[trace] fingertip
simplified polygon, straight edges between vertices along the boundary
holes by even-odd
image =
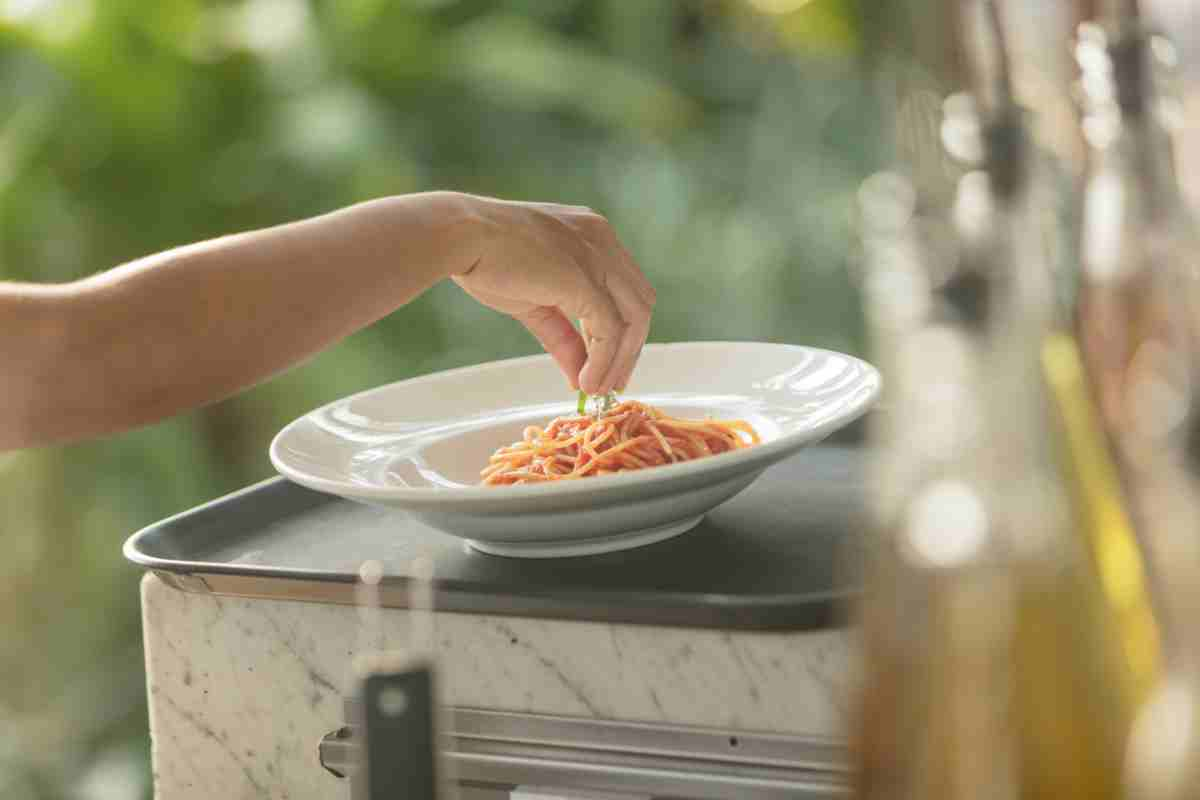
[[[611,390],[611,386],[605,382],[607,369],[602,368],[594,357],[588,359],[579,376],[579,384],[581,389],[590,395],[599,395],[604,394]]]
[[[581,346],[577,347],[572,345],[564,348],[547,350],[563,373],[572,390],[577,391],[582,387],[582,372],[586,365],[586,349]]]
[[[580,375],[578,383],[580,389],[589,395],[598,395],[603,393],[599,380],[587,373],[587,367]]]

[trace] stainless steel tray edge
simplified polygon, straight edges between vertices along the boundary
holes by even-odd
[[[842,627],[847,621],[837,608],[853,596],[853,591],[752,598],[725,598],[711,594],[704,599],[713,607],[708,620],[699,620],[688,604],[690,596],[667,594],[627,594],[620,598],[606,598],[602,603],[593,595],[556,592],[552,596],[533,594],[502,597],[456,589],[450,581],[437,583],[433,601],[438,611],[571,620],[607,619],[616,612],[621,623],[686,627],[714,627],[781,632]],[[185,573],[156,569],[155,574],[171,587],[188,592],[240,598],[353,605],[357,602],[354,583],[333,578],[311,579],[289,575],[283,569],[272,575],[242,575],[218,572]],[[382,581],[377,592],[381,607],[403,609],[408,607],[410,579],[391,576]],[[765,622],[755,611],[771,609],[772,619]],[[790,610],[779,610],[784,605],[796,605]]]

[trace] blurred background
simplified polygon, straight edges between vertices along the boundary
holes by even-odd
[[[917,162],[937,132],[939,95],[955,78],[942,4],[912,0],[372,0],[0,0],[0,280],[68,281],[170,246],[313,215],[375,196],[439,188],[591,206],[608,216],[660,292],[651,340],[744,339],[800,343],[862,353],[861,315],[854,285],[855,191],[864,177],[902,155]],[[535,352],[536,344],[517,324],[478,306],[448,284],[295,370],[234,399],[154,427],[98,442],[0,456],[0,796],[7,798],[149,798],[150,776],[136,571],[120,557],[123,538],[146,524],[272,474],[265,448],[279,427],[316,406],[372,386],[446,368]],[[1051,145],[1071,159],[1073,112],[1064,89],[1070,14],[1026,0],[1033,29],[1049,46],[1028,48],[1018,80]],[[1159,3],[1172,31],[1200,30],[1185,3]]]

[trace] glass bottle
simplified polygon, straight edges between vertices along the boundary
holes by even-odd
[[[982,416],[979,396],[978,349],[964,329],[939,316],[923,266],[920,226],[914,221],[909,186],[898,174],[871,178],[861,192],[869,264],[864,285],[877,358],[885,376],[884,416],[875,430],[874,525],[858,616],[864,671],[852,732],[857,797],[865,798],[993,798],[1007,800],[1014,797],[1012,733],[1009,704],[1010,660],[1009,574],[989,516],[978,466]]]
[[[1053,228],[1052,193],[1007,78],[1003,31],[995,3],[983,3],[975,19],[976,103],[981,157],[979,167],[961,179],[954,213],[966,263],[986,288],[986,318],[980,326],[984,340],[990,506],[1011,561],[1014,578],[1013,643],[1013,703],[1017,729],[1021,796],[1035,798],[1121,796],[1123,755],[1136,714],[1159,676],[1159,630],[1148,588],[1140,545],[1128,515],[1108,446],[1092,408],[1075,339],[1064,325],[1055,289],[1051,245],[1062,232]]]
[[[1016,796],[1011,688],[1011,573],[988,507],[983,463],[983,410],[979,339],[969,320],[977,306],[972,282],[957,280],[950,229],[936,212],[939,202],[924,203],[911,182],[898,173],[883,173],[866,181],[859,193],[865,257],[863,291],[875,360],[884,374],[884,391],[873,432],[872,531],[857,618],[864,672],[852,728],[856,796],[863,798],[991,798],[1007,800]]]

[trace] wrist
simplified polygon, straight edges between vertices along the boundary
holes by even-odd
[[[495,225],[486,211],[489,199],[465,193],[452,191],[435,191],[416,195],[400,196],[397,201],[419,206],[417,213],[425,230],[436,245],[439,278],[450,278],[463,275],[471,271],[478,262]]]

